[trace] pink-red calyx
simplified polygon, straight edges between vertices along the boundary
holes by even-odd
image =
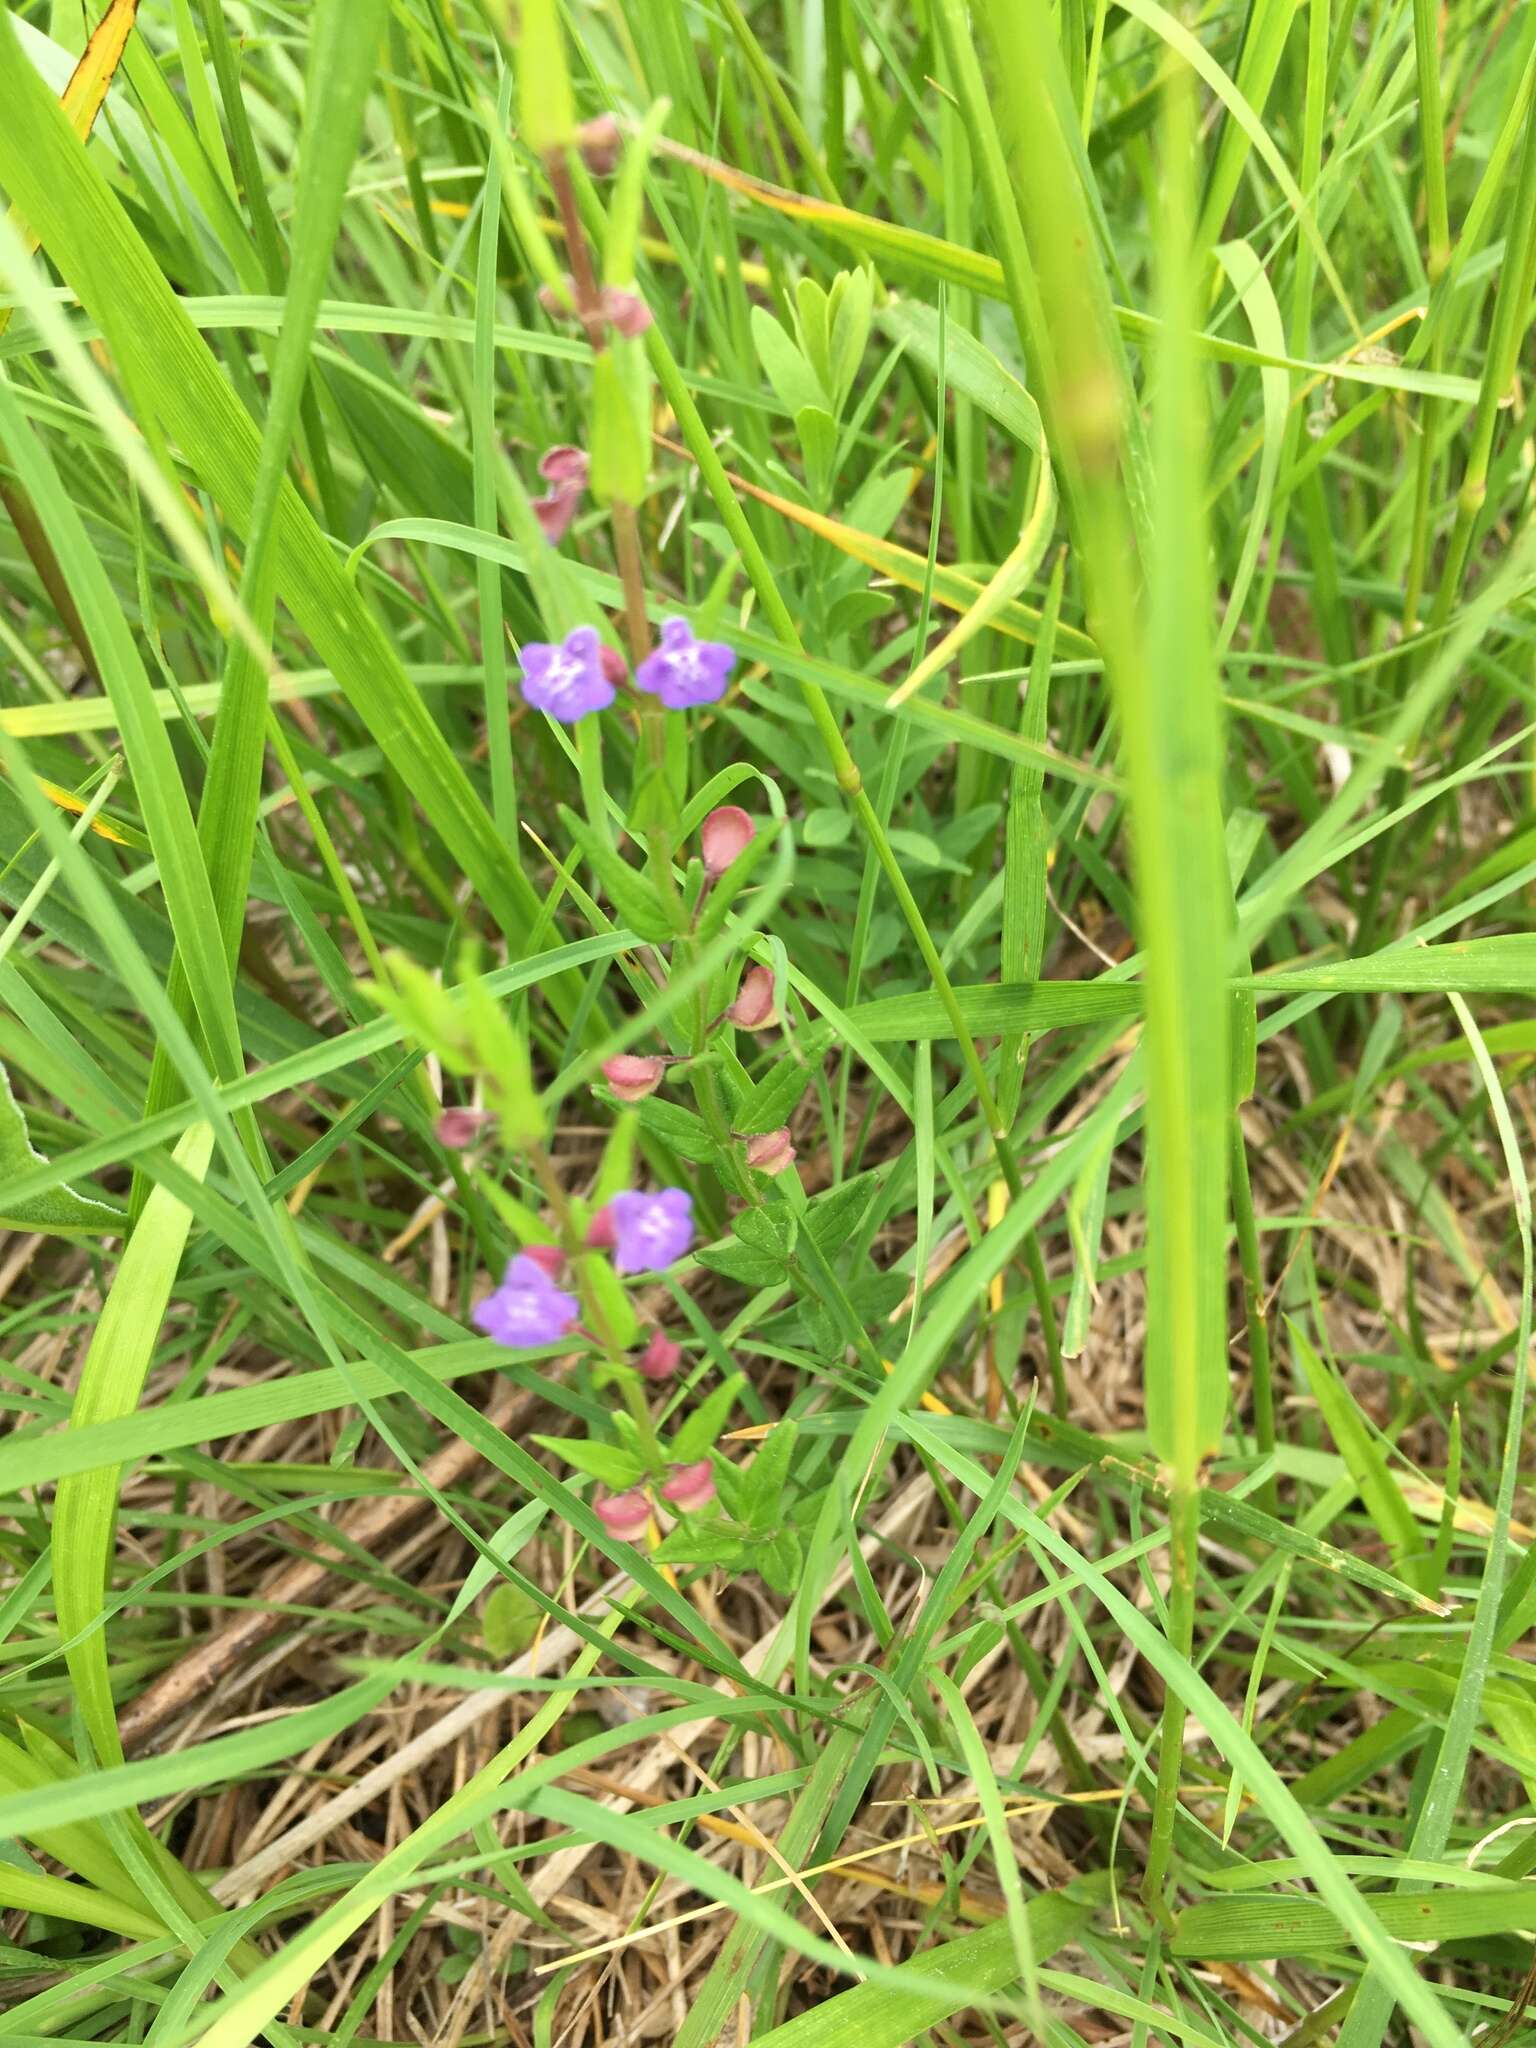
[[[773,976],[769,967],[753,964],[743,976],[736,997],[725,1013],[729,1020],[741,1028],[756,1031],[770,1028],[776,1020]]]
[[[634,1103],[643,1100],[655,1092],[664,1075],[666,1062],[660,1057],[625,1053],[617,1055],[602,1063],[601,1072],[611,1091],[621,1102]]]
[[[632,1489],[621,1494],[599,1496],[594,1502],[594,1510],[609,1534],[623,1541],[634,1541],[643,1534],[650,1520],[650,1505],[644,1491]]]
[[[713,879],[722,876],[756,837],[757,827],[751,816],[739,806],[723,805],[712,810],[703,822],[700,833],[700,847],[705,870]]]
[[[647,1378],[657,1382],[668,1380],[676,1373],[683,1356],[681,1346],[657,1328],[652,1334],[638,1362],[638,1370]]]
[[[491,1112],[464,1106],[451,1106],[440,1112],[435,1129],[438,1142],[447,1149],[462,1150],[471,1145],[494,1120]]]
[[[772,1176],[783,1172],[793,1164],[797,1155],[787,1126],[773,1131],[754,1135],[746,1143],[746,1159],[748,1166],[759,1172]]]
[[[672,1507],[689,1513],[707,1504],[715,1494],[711,1459],[705,1458],[694,1463],[685,1464],[673,1468],[662,1488],[662,1496]]]

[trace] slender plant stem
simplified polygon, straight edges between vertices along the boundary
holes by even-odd
[[[1171,1925],[1172,1916],[1167,1894],[1188,1708],[1172,1686],[1166,1689],[1159,1743],[1159,1764],[1147,1859],[1141,1890],[1142,1900],[1164,1926]],[[1196,1491],[1176,1487],[1170,1498],[1170,1549],[1172,1576],[1169,1594],[1167,1640],[1179,1657],[1188,1661],[1193,1651],[1194,1593],[1198,1548],[1199,1500]]]
[[[1231,1128],[1231,1192],[1241,1270],[1251,1372],[1255,1439],[1261,1459],[1272,1456],[1276,1446],[1275,1413],[1271,1349],[1264,1303],[1265,1297],[1262,1255],[1253,1203],[1245,1140],[1238,1113],[1234,1110]],[[1271,1515],[1279,1514],[1277,1479],[1271,1472],[1258,1491],[1258,1503]]]

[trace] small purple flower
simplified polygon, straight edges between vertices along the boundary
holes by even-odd
[[[584,714],[606,708],[614,701],[614,688],[603,670],[600,635],[594,626],[585,625],[574,628],[560,645],[534,642],[525,643],[521,651],[524,701],[560,721],[571,725]]]
[[[673,1187],[656,1193],[624,1192],[613,1197],[604,1212],[612,1231],[615,1266],[620,1273],[631,1274],[662,1269],[689,1251],[694,1235],[691,1195]]]
[[[667,709],[684,709],[721,699],[737,657],[733,649],[723,643],[697,640],[686,619],[673,617],[663,621],[660,647],[638,666],[635,675],[637,687],[656,696]]]
[[[526,1252],[510,1259],[501,1285],[472,1312],[474,1325],[497,1342],[512,1348],[524,1348],[559,1341],[573,1329],[580,1313],[577,1297],[557,1287],[545,1268]]]

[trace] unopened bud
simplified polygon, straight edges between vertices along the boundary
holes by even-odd
[[[743,976],[736,998],[725,1013],[729,1020],[741,1028],[754,1031],[768,1029],[775,1021],[773,974],[770,969],[761,965],[751,965]]]
[[[662,1081],[666,1062],[659,1057],[620,1054],[602,1063],[601,1072],[610,1089],[621,1102],[630,1103],[641,1101],[653,1093]]]
[[[715,1494],[711,1460],[706,1458],[697,1462],[675,1467],[662,1487],[663,1498],[672,1506],[686,1512],[704,1506]]]
[[[623,139],[618,120],[610,113],[605,113],[583,124],[576,132],[576,143],[587,169],[595,176],[610,176],[617,165]]]
[[[623,1541],[633,1541],[642,1535],[650,1519],[650,1507],[646,1495],[637,1488],[618,1495],[601,1496],[594,1501],[595,1512],[611,1535]]]
[[[703,822],[700,833],[700,844],[704,867],[711,878],[722,876],[756,836],[756,823],[746,811],[735,805],[724,805],[712,810]]]
[[[448,1107],[440,1113],[434,1131],[440,1145],[451,1150],[462,1150],[473,1144],[485,1128],[495,1121],[489,1111],[466,1107]]]
[[[638,1370],[648,1379],[659,1381],[670,1379],[675,1373],[682,1359],[682,1348],[658,1328],[652,1335],[638,1362]]]
[[[792,1165],[797,1155],[787,1126],[777,1130],[752,1136],[746,1143],[746,1159],[748,1166],[757,1171],[771,1176],[779,1174]]]
[[[654,320],[648,305],[635,293],[612,286],[604,286],[601,293],[601,309],[604,317],[623,338],[634,338],[645,332]]]

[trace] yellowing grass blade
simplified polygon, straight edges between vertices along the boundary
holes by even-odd
[[[904,588],[921,592],[930,577],[927,557],[893,542],[877,538],[765,489],[729,472],[732,488],[748,495]],[[1017,556],[1012,556],[986,585],[952,567],[935,565],[932,572],[932,600],[946,609],[965,615],[984,605],[980,621],[1013,638],[1033,643],[1039,634],[1040,612],[1012,598],[997,602],[997,586],[1016,584]],[[1098,649],[1087,635],[1065,623],[1057,628],[1057,646],[1074,656],[1097,658]],[[658,445],[686,458],[688,450],[657,435]],[[1033,542],[1035,529],[1042,521],[1032,517],[1026,529],[1026,542]]]
[[[144,835],[116,823],[106,816],[97,815],[90,818],[88,824],[90,830],[109,841],[142,850],[148,850],[148,842]],[[41,776],[36,776],[35,781],[42,794],[58,808],[77,816],[83,816],[87,808],[87,801],[71,791]]]
[[[113,0],[92,34],[70,78],[60,102],[71,125],[82,140],[88,139],[124,52],[136,17],[140,0]],[[11,222],[24,237],[29,249],[35,251],[40,239],[19,219],[17,209],[11,208]],[[12,317],[13,307],[0,308],[0,335],[4,334]]]
[[[136,18],[139,0],[113,0],[92,34],[60,100],[72,126],[83,139],[89,135],[123,55]]]

